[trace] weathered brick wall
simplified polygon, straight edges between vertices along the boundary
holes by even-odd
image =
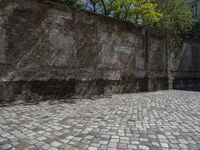
[[[47,95],[51,94],[56,95],[85,94],[96,94],[115,93],[168,89],[168,76],[169,68],[168,58],[174,59],[172,55],[168,56],[167,41],[165,35],[161,33],[154,32],[149,29],[129,23],[78,10],[49,2],[39,2],[36,0],[15,0],[15,2],[11,1],[1,2],[0,9],[0,80],[2,86],[1,95],[6,95],[4,91],[10,90],[10,93],[20,94],[24,91],[29,91],[43,95]]]

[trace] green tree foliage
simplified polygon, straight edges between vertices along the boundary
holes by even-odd
[[[157,4],[154,4],[147,0],[148,1],[134,0],[117,0],[115,4],[115,9],[114,16],[116,16],[120,18],[121,19],[126,20],[124,21],[129,20],[138,23],[138,21],[141,21],[142,23],[149,22],[147,23],[151,23],[160,22],[158,21],[162,18],[162,14],[157,11],[156,12]]]
[[[159,22],[162,16],[163,15],[156,10],[157,6],[157,4],[155,3],[151,3],[150,0],[89,0],[89,4],[90,3],[92,7],[92,11],[102,13],[107,16],[111,16],[125,21],[130,21],[138,23],[139,22],[146,22],[150,23]]]
[[[154,27],[154,28],[167,31],[177,35],[184,34],[188,32],[192,29],[194,22],[192,18],[192,12],[188,1],[186,0],[53,0],[55,1],[66,4],[74,6],[98,13],[120,19],[126,21],[130,21],[136,23],[142,24],[148,26]]]
[[[191,8],[188,1],[186,0],[158,0],[158,1],[154,3],[158,3],[158,9],[162,14],[163,16],[156,26],[161,29],[163,29],[171,32],[175,34],[184,34],[190,31],[192,28],[194,24],[194,21],[192,17],[192,13]]]

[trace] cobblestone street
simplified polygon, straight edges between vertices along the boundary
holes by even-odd
[[[69,150],[83,149],[94,150],[100,149],[103,150],[112,150],[117,149],[122,150],[137,149],[146,150],[150,149],[154,150],[161,149],[182,149],[200,150],[200,93],[196,92],[172,91],[160,91],[153,93],[127,94],[121,95],[114,95],[105,98],[76,100],[72,103],[68,103],[61,101],[47,101],[34,105],[17,105],[0,107],[0,149],[25,150],[29,149],[42,150],[58,150],[62,149]]]

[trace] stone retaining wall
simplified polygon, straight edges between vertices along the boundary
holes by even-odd
[[[170,67],[175,59],[179,58],[179,53],[175,56],[169,48],[165,33],[159,33],[131,23],[125,22],[72,8],[47,1],[27,0],[16,0],[14,1],[2,1],[0,7],[0,34],[0,91],[1,99],[12,99],[17,95],[19,95],[26,91],[43,95],[47,95],[51,94],[55,95],[92,94],[103,94],[144,91],[161,90],[168,89],[170,81],[168,73],[174,71]]]

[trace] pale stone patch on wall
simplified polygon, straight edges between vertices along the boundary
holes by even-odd
[[[121,63],[117,54],[115,53],[114,53],[111,58],[110,64],[114,66],[119,67],[121,66]]]
[[[112,38],[109,38],[109,33],[105,32],[102,32],[98,34],[101,36],[99,43],[101,46],[102,47],[101,52],[101,63],[97,66],[102,67],[107,67],[109,66],[110,68],[115,67],[121,67],[121,65],[120,61],[118,57],[118,54],[116,53],[112,50],[113,44],[114,43],[114,48],[116,43],[113,41],[115,40],[115,36],[113,34]]]
[[[134,49],[130,47],[123,45],[115,45],[113,49],[115,53],[116,52],[119,52],[124,53],[129,55],[133,53],[134,51]]]
[[[67,20],[73,20],[73,17],[72,12],[66,12],[53,9],[50,9],[48,12],[48,18],[54,22],[55,23],[59,24],[64,25],[66,19]]]
[[[57,64],[63,65],[65,64],[66,66],[66,62],[69,62],[69,60],[72,62],[75,57],[76,59],[76,55],[77,51],[75,47],[75,42],[73,36],[73,32],[69,31],[67,33],[63,33],[58,29],[52,28],[54,29],[50,29],[49,34],[49,40],[52,46],[51,47],[54,56],[53,57],[57,62]],[[54,49],[60,50],[58,51],[54,51]],[[70,63],[68,64],[69,66],[70,64]]]
[[[144,51],[140,50],[136,53],[135,57],[136,61],[136,69],[139,70],[144,70],[145,68],[145,64],[143,52]]]
[[[144,78],[146,75],[146,71],[144,70],[138,70],[134,72],[135,77],[138,78]]]
[[[113,70],[115,71],[109,70],[111,71],[106,71],[104,74],[104,79],[111,80],[121,80],[121,71],[119,70]]]
[[[150,38],[149,43],[149,55],[148,57],[150,70],[165,71],[166,69],[166,62],[165,64],[166,58],[166,54],[165,41],[164,41],[161,39]]]
[[[71,49],[73,48],[74,44],[73,33],[71,32],[69,32],[66,34],[65,35],[58,30],[60,29],[51,29],[49,33],[49,39],[52,44],[58,49],[62,49],[65,50],[63,49],[69,50],[69,51],[67,51],[71,53],[72,52],[74,51],[72,50]],[[70,50],[72,51],[70,52]]]

